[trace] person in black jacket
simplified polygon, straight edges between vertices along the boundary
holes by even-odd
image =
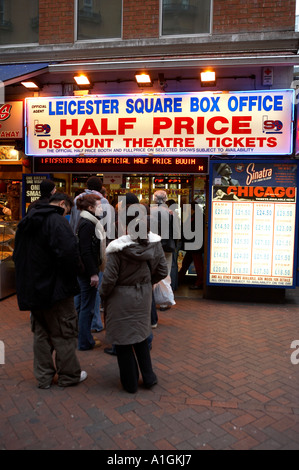
[[[80,272],[81,264],[78,247],[77,240],[64,216],[70,212],[73,202],[68,195],[61,193],[55,193],[48,203],[37,203],[17,226],[13,259],[15,263],[17,299],[20,310],[31,311],[32,330],[34,334],[34,373],[40,388],[49,388],[56,373],[58,374],[58,385],[63,387],[76,384],[83,381],[87,376],[86,372],[82,371],[76,355],[77,335],[77,315],[74,305],[74,295],[78,293],[77,273]],[[55,366],[53,360],[53,350],[56,351]]]
[[[100,340],[94,339],[91,333],[91,327],[95,309],[95,302],[99,280],[99,273],[101,262],[101,251],[104,241],[105,233],[100,221],[94,214],[101,212],[101,200],[99,195],[90,193],[92,194],[85,194],[81,197],[77,199],[77,207],[80,211],[80,217],[78,225],[77,233],[81,258],[84,266],[84,273],[78,276],[78,281],[80,288],[80,293],[75,298],[75,306],[77,310],[79,318],[79,326],[78,349],[82,351],[93,349],[95,347],[101,346]],[[96,227],[101,231],[102,237],[102,241],[96,237],[95,232]]]

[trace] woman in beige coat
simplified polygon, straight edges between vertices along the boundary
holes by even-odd
[[[147,339],[151,332],[151,320],[152,284],[156,283],[167,276],[167,265],[161,243],[161,238],[157,235],[149,232],[149,219],[145,217],[137,221],[136,229],[144,228],[145,237],[138,237],[135,231],[127,230],[126,234],[111,242],[108,246],[106,251],[107,259],[100,292],[104,305],[106,329],[106,338],[110,343],[115,345],[120,373],[121,382],[125,390],[131,393],[136,393],[138,386],[139,373],[138,365],[142,376],[144,386],[148,388],[157,383],[157,377],[153,371]],[[135,219],[132,217],[126,217],[127,227]]]

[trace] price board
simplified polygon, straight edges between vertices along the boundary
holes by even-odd
[[[295,264],[295,251],[297,187],[297,163],[287,162],[261,162],[220,161],[212,163],[211,174],[209,262],[208,284],[220,284],[283,287],[294,287],[296,279]]]

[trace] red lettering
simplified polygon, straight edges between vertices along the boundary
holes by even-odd
[[[174,129],[174,133],[176,134],[180,134],[182,133],[182,129],[185,129],[187,134],[194,134],[194,128],[193,130],[194,121],[193,119],[189,117],[185,118],[177,117],[175,118]]]
[[[229,127],[227,127],[223,126],[223,127],[218,129],[215,127],[216,123],[221,122],[219,123],[225,124],[229,124],[229,122],[227,118],[219,116],[218,116],[210,119],[209,120],[207,123],[207,130],[212,134],[216,135],[220,135],[225,133],[228,131]]]
[[[136,118],[119,118],[118,127],[118,134],[121,135],[125,135],[126,128],[127,129],[133,129],[134,127],[133,123],[137,122],[136,121]]]
[[[253,117],[249,116],[233,116],[232,119],[232,134],[250,134],[253,132],[250,128],[250,123]]]
[[[153,120],[153,134],[160,134],[161,129],[162,130],[169,129],[172,125],[172,121],[170,118],[166,117],[154,117]]]
[[[116,135],[116,130],[109,130],[108,127],[108,118],[102,118],[101,121],[101,134],[104,135]]]
[[[204,134],[204,117],[200,116],[202,117],[197,117],[197,134]]]
[[[71,131],[71,135],[78,135],[78,119],[73,119],[71,120],[71,124],[67,124],[67,120],[66,119],[62,119],[60,122],[60,134],[61,136],[65,136],[67,135],[67,131],[69,130]]]
[[[94,119],[86,119],[79,134],[80,135],[87,135],[85,134],[90,133],[93,135],[99,135],[99,132],[93,120]]]
[[[6,104],[2,104],[4,105],[0,106],[0,121],[4,121],[8,119],[10,117],[10,113],[12,106],[13,105]]]

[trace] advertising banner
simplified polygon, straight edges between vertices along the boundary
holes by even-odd
[[[40,183],[45,179],[51,176],[44,174],[26,174],[28,173],[22,175],[22,185],[23,189],[22,194],[22,216],[25,217],[26,213],[28,207],[31,203],[40,198],[41,195],[40,190]]]
[[[227,154],[234,155],[261,155],[292,154],[292,135],[294,90],[266,90],[268,91],[186,93],[118,95],[87,95],[83,97],[68,97],[26,98],[26,154],[36,156],[80,155],[103,156],[165,155],[167,156],[186,155],[190,157],[196,155]]]
[[[260,286],[293,287],[296,280],[296,273],[294,269],[297,187],[297,164],[292,164],[285,162],[229,162],[220,161],[212,163],[211,196],[211,225],[209,245],[209,284],[256,285]]]
[[[6,102],[5,104],[0,104],[0,139],[19,139],[23,138],[23,101],[14,101],[10,102]]]

